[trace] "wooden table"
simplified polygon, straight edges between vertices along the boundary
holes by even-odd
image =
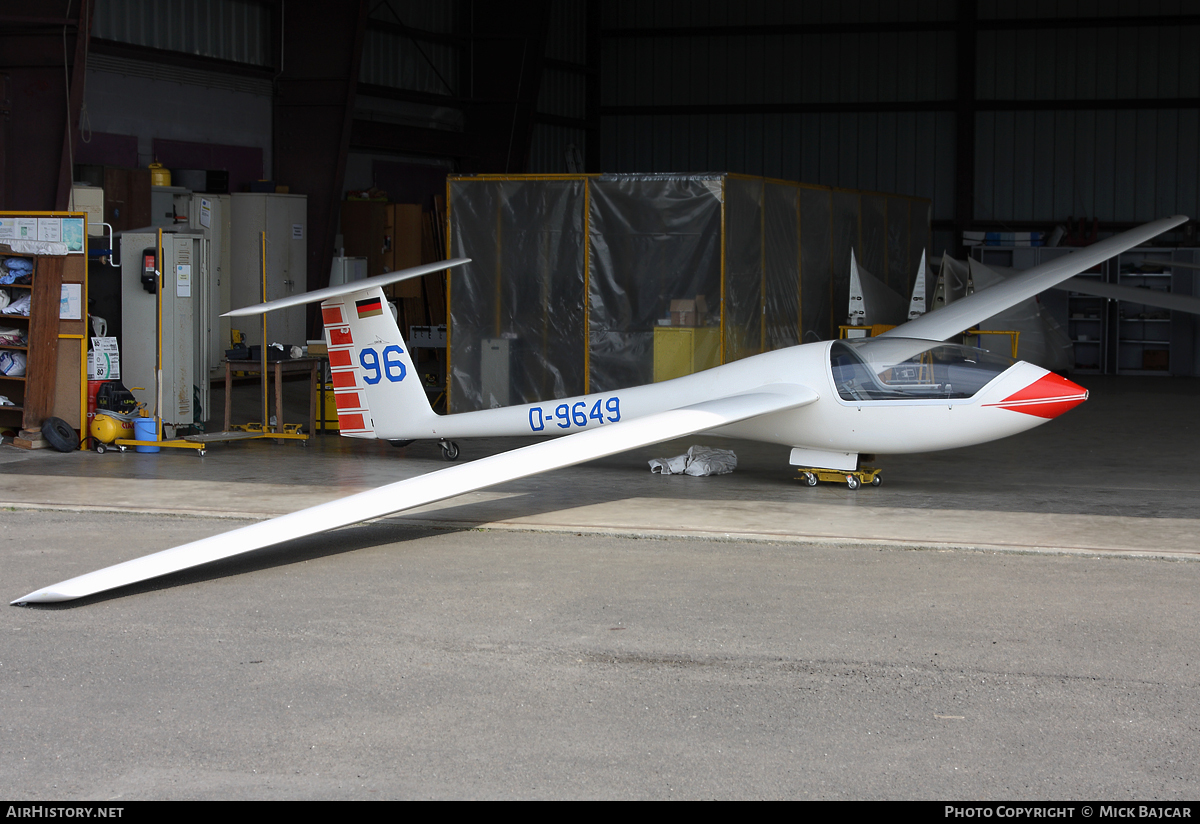
[[[284,429],[282,379],[283,373],[308,371],[310,375],[310,385],[308,417],[309,426],[307,432],[310,436],[316,432],[316,396],[318,388],[318,370],[322,360],[313,356],[293,359],[283,359],[268,362],[268,383],[270,372],[273,367],[275,384],[275,412],[276,420],[275,431],[282,433]],[[231,430],[231,400],[232,374],[235,369],[251,375],[262,375],[261,361],[226,361],[225,363],[225,402],[224,431]],[[265,429],[270,421],[263,421],[262,424]]]

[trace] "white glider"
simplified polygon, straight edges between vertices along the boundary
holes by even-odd
[[[859,454],[933,451],[985,442],[1032,428],[1086,400],[1085,389],[1040,367],[942,341],[1003,310],[1188,220],[1178,216],[1155,221],[1025,272],[898,327],[877,338],[812,343],[770,352],[661,383],[524,405],[442,416],[432,412],[401,334],[386,307],[381,285],[466,263],[461,258],[233,311],[238,317],[320,299],[342,435],[390,440],[439,439],[449,458],[458,452],[452,438],[514,435],[565,436],[410,479],[82,575],[15,599],[13,605],[76,599],[286,541],[394,513],[500,483],[694,433],[705,432],[790,446],[792,464],[848,471],[856,469]]]

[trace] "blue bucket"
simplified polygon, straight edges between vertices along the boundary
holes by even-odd
[[[139,417],[134,420],[134,425],[135,439],[141,441],[157,441],[157,430],[155,417]],[[160,451],[160,447],[156,446],[147,446],[139,445],[135,448],[138,453],[156,453]]]

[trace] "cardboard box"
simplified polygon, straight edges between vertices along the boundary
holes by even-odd
[[[693,327],[706,325],[708,311],[705,295],[698,295],[693,299],[672,300],[670,306],[671,326]]]
[[[671,326],[692,327],[696,326],[696,304],[694,300],[688,299],[681,300],[672,300],[670,306]]]
[[[1143,351],[1143,369],[1147,370],[1164,371],[1168,370],[1169,366],[1169,350],[1163,349],[1147,349]]]

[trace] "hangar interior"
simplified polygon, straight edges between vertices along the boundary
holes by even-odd
[[[315,304],[269,314],[265,322],[219,317],[227,309],[460,256],[472,264],[387,286],[385,293],[431,399],[453,413],[623,389],[846,333],[848,299],[945,302],[1162,215],[1197,213],[1200,58],[1187,45],[1200,20],[1188,2],[1007,4],[942,0],[904,4],[699,3],[683,14],[673,2],[345,2],[63,0],[34,15],[5,16],[7,109],[0,211],[12,216],[6,237],[39,216],[86,214],[87,240],[63,257],[12,254],[13,266],[44,260],[27,288],[34,310],[5,351],[29,359],[28,374],[0,375],[7,449],[45,446],[43,420],[67,421],[61,435],[85,448],[144,438],[185,448],[159,453],[161,472],[193,473],[209,447],[245,457],[331,443],[373,455],[371,442],[338,443],[337,395],[320,354],[289,360],[323,339]],[[1200,371],[1193,296],[1200,292],[1200,245],[1193,220],[1089,270],[1085,285],[1052,291],[986,323],[966,342],[1037,363],[1084,384],[1093,379],[1136,402],[1161,380],[1186,395]],[[134,398],[157,417],[149,436],[122,420],[91,439],[100,340],[111,340]],[[57,282],[83,306],[52,315]],[[81,462],[81,474],[103,473],[125,454]],[[284,367],[264,359],[263,339],[282,343]],[[415,447],[377,450],[381,460],[402,463]],[[50,449],[32,449],[30,467],[54,458]],[[1140,429],[1151,414],[1123,421]]]
[[[27,296],[26,316],[0,314],[0,505],[17,508],[267,519],[446,467],[447,440],[350,438],[317,303],[252,319],[220,317],[227,310],[465,256],[473,261],[383,288],[431,403],[450,414],[617,391],[848,334],[856,277],[926,311],[1169,214],[1192,219],[1088,270],[1076,286],[1048,291],[1013,314],[979,322],[965,343],[1007,355],[1010,343],[1035,362],[1090,392],[1089,401],[1059,420],[1000,441],[938,453],[879,455],[880,489],[799,480],[783,446],[692,434],[424,506],[395,519],[416,529],[528,531],[791,544],[1195,558],[1200,366],[1200,5],[1194,0],[937,0],[840,2],[624,0],[44,0],[0,9],[0,258],[0,311]],[[98,436],[92,427],[109,339],[131,396],[154,414],[150,428],[117,422]],[[734,450],[740,462],[732,476],[661,478],[646,463],[700,443]],[[85,550],[62,546],[47,567],[5,560],[11,596],[97,567]],[[463,463],[541,441],[486,436],[451,444]],[[156,588],[212,585],[177,575]],[[376,380],[394,366],[374,352]]]

